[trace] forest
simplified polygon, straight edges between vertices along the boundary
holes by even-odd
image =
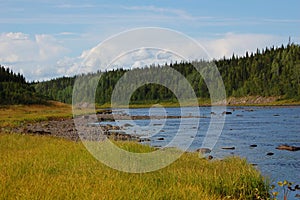
[[[22,104],[45,104],[46,102],[43,97],[35,92],[35,88],[33,86],[26,82],[25,77],[19,73],[17,74],[15,73],[11,70],[10,69],[0,65],[0,105]]]
[[[131,84],[124,84],[119,87],[124,91],[131,90],[135,87],[135,83],[141,83],[146,76],[154,77],[152,81],[164,83],[168,88],[158,84],[149,83],[135,89],[130,99],[131,103],[168,102],[178,102],[174,92],[178,93],[180,85],[184,84],[177,76],[173,75],[170,69],[177,71],[187,80],[198,98],[209,98],[210,96],[206,81],[201,74],[213,80],[216,75],[208,68],[213,65],[217,66],[224,83],[227,97],[262,96],[266,97],[273,96],[280,97],[286,99],[300,100],[300,45],[291,43],[285,46],[267,48],[250,53],[246,52],[244,56],[239,57],[233,54],[230,58],[208,61],[200,60],[188,62],[175,62],[163,65],[153,65],[146,67],[127,70],[120,68],[115,70],[78,75],[71,77],[62,77],[53,79],[48,81],[29,83],[25,80],[24,75],[14,73],[8,68],[0,66],[0,96],[2,105],[9,104],[23,104],[44,103],[48,100],[54,100],[70,104],[72,103],[73,87],[76,79],[85,79],[82,83],[76,86],[76,90],[81,92],[75,96],[82,101],[89,101],[92,96],[91,91],[87,89],[93,84],[97,85],[94,101],[99,105],[110,103],[113,91],[120,78],[128,77],[127,78]],[[162,77],[162,73],[169,73],[171,78]],[[215,87],[220,87],[221,83],[217,82]]]
[[[285,46],[267,48],[250,53],[246,52],[244,56],[239,57],[233,54],[231,58],[225,58],[218,60],[208,61],[176,62],[159,66],[150,66],[138,69],[126,70],[121,68],[116,70],[95,73],[71,77],[63,77],[43,82],[33,84],[37,92],[51,99],[67,103],[72,103],[72,89],[76,78],[85,77],[87,81],[80,85],[78,89],[82,94],[76,97],[86,100],[91,96],[86,88],[96,81],[98,81],[96,93],[95,102],[100,105],[110,102],[112,93],[119,79],[126,73],[131,74],[137,82],[141,81],[141,74],[149,72],[148,74],[155,73],[155,69],[171,68],[176,70],[188,80],[198,98],[209,98],[209,94],[208,89],[204,80],[197,70],[199,66],[203,72],[207,65],[214,64],[217,66],[225,85],[227,97],[237,97],[258,95],[266,97],[271,96],[279,96],[284,99],[291,99],[300,100],[300,45],[291,43]],[[135,103],[145,103],[151,101],[169,101],[176,102],[176,98],[172,91],[161,85],[150,83],[138,88],[131,96],[131,101]],[[179,84],[178,80],[169,78],[168,85],[175,86]],[[211,76],[208,69],[204,74]],[[130,86],[123,86],[124,90],[129,89]],[[163,78],[158,75],[157,80]]]

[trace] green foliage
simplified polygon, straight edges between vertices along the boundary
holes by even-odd
[[[30,84],[26,83],[25,79],[22,75],[18,73],[18,74],[13,73],[9,68],[6,68],[0,65],[0,105],[24,104],[36,104],[47,103],[40,97],[41,96],[36,93],[34,88]]]
[[[72,102],[72,94],[74,81],[74,77],[72,78],[66,77],[62,77],[60,78],[54,79],[40,83],[38,82],[33,84],[37,93],[38,93],[49,99],[53,100],[57,100],[61,102],[71,104]]]
[[[77,97],[84,101],[88,101],[91,95],[87,88],[98,81],[95,102],[100,105],[110,103],[112,93],[118,81],[125,73],[129,72],[133,74],[147,74],[151,75],[152,71],[169,67],[176,70],[188,80],[198,98],[209,98],[210,96],[206,83],[203,78],[199,73],[198,68],[205,76],[209,77],[207,81],[214,81],[215,74],[211,72],[208,66],[215,63],[218,68],[223,79],[226,91],[228,97],[232,96],[236,97],[251,96],[281,96],[282,99],[291,99],[300,100],[300,46],[295,44],[290,44],[285,47],[283,46],[277,48],[273,47],[249,54],[247,51],[244,57],[238,57],[234,55],[230,58],[226,58],[211,62],[203,61],[184,62],[167,64],[163,66],[151,66],[140,69],[125,70],[121,69],[78,76],[69,78],[65,77],[35,84],[35,89],[41,94],[51,99],[68,103],[72,103],[72,89],[75,79],[79,77],[85,77],[87,80],[76,89],[82,93]],[[177,100],[171,90],[157,84],[153,84],[149,83],[137,89],[131,97],[132,103],[163,102],[163,101],[176,102]],[[168,85],[174,88],[182,83],[171,76],[168,80],[164,80]],[[137,82],[141,81],[143,76],[138,75],[133,77]],[[131,85],[123,85],[124,91],[129,90]],[[155,81],[160,80],[161,76],[157,76]],[[219,82],[214,87],[220,86]]]

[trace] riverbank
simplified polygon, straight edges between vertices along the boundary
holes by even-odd
[[[153,172],[141,174],[133,174],[117,171],[106,166],[94,158],[84,147],[81,143],[47,136],[38,136],[14,134],[0,134],[0,149],[1,153],[0,158],[0,199],[13,199],[17,198],[28,199],[138,199],[222,199],[226,198],[233,199],[254,199],[259,196],[263,198],[267,197],[268,190],[264,179],[256,169],[244,160],[236,157],[227,158],[223,160],[217,160],[209,161],[205,159],[200,159],[197,153],[185,153],[182,157],[166,168]],[[116,145],[127,150],[135,152],[146,152],[153,151],[156,149],[150,147],[130,142],[116,142]]]
[[[71,114],[71,106],[53,101],[53,105],[12,106],[0,107],[0,152],[0,199],[13,199],[17,198],[28,199],[39,199],[43,198],[56,199],[141,199],[223,199],[227,197],[233,199],[252,199],[258,196],[268,196],[268,185],[257,170],[243,159],[236,157],[230,157],[223,160],[216,160],[199,159],[199,153],[184,153],[182,157],[171,165],[158,171],[142,174],[128,174],[111,169],[93,158],[78,139]],[[115,144],[128,151],[139,152],[155,151],[157,149],[146,145],[142,145],[136,142],[120,141],[121,139],[112,138]],[[86,121],[86,115],[79,118]],[[111,126],[111,130],[120,128]],[[93,129],[93,126],[87,128]]]
[[[300,101],[295,99],[284,99],[280,96],[274,97],[251,96],[250,96],[245,96],[247,97],[228,97],[225,102],[220,102],[214,104],[216,105],[225,106],[300,106]],[[133,103],[129,105],[129,108],[148,108],[154,106],[160,105],[164,107],[180,107],[180,105],[178,102],[170,102],[162,101],[164,102],[154,101],[149,101],[145,102],[139,102]],[[198,98],[198,104],[187,102],[183,103],[181,106],[211,106],[211,100],[208,98]],[[101,105],[96,106],[98,109],[111,108],[111,104],[105,104]],[[121,107],[127,107],[125,106],[118,106]]]

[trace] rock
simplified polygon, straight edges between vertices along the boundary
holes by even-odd
[[[233,113],[229,111],[225,111],[221,114],[224,115],[231,115]]]
[[[211,149],[207,148],[200,148],[195,151],[203,154],[210,153],[211,151]]]
[[[132,127],[134,125],[128,124],[130,123],[126,123],[122,126],[125,127]]]
[[[112,126],[112,130],[120,130],[120,127],[118,126]]]
[[[150,142],[152,140],[149,138],[139,138],[138,142]]]
[[[258,146],[255,144],[250,145],[251,148],[254,148]]]
[[[281,145],[275,148],[279,150],[296,151],[299,151],[300,149],[300,147],[285,145]]]
[[[100,109],[102,110],[98,110],[97,109],[96,114],[112,114],[112,110],[110,109]]]
[[[156,139],[161,141],[165,139],[163,137],[159,137],[161,138]]]
[[[153,126],[161,126],[163,124],[153,124]]]
[[[51,132],[47,131],[40,129],[42,130],[38,129],[40,130],[35,129],[33,130],[28,130],[27,133],[35,134],[42,135],[51,135]]]
[[[273,152],[269,152],[265,155],[269,156],[273,156],[275,154]]]
[[[223,150],[234,150],[236,148],[234,147],[222,147]]]
[[[214,157],[210,155],[206,158],[209,160],[212,160],[213,158]]]

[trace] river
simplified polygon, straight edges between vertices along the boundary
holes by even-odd
[[[185,149],[188,147],[187,151],[194,151],[199,148],[208,146],[203,144],[210,136],[208,129],[210,123],[212,119],[218,119],[216,123],[221,123],[223,127],[219,135],[212,136],[214,141],[208,145],[212,150],[210,154],[216,159],[221,159],[226,156],[236,155],[247,159],[249,163],[254,164],[261,172],[264,176],[269,178],[274,185],[279,181],[287,180],[296,184],[300,184],[300,151],[293,152],[289,151],[277,150],[276,147],[282,144],[286,144],[296,146],[300,146],[300,107],[294,106],[289,107],[227,107],[226,111],[231,112],[226,115],[222,114],[222,106],[218,112],[212,112],[212,107],[200,107],[199,109],[194,107],[178,108],[156,108],[130,109],[126,111],[131,115],[140,116],[160,116],[164,115],[173,116],[189,116],[188,118],[151,120],[117,121],[117,123],[122,123],[133,124],[134,126],[129,126],[127,131],[136,134],[141,134],[142,138],[150,138],[151,140],[145,143],[158,147],[163,147],[167,145]],[[294,199],[296,192],[290,194],[289,199]],[[176,134],[179,135],[175,142],[173,140]],[[276,190],[282,193],[282,189],[276,187]],[[229,147],[233,149],[224,150],[223,147]]]

